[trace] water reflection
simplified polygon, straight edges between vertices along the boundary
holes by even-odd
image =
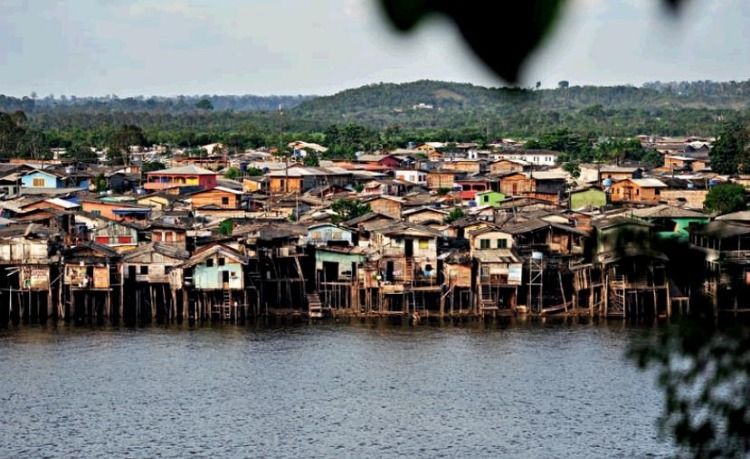
[[[627,344],[649,331],[618,324],[571,324],[567,323],[399,327],[379,322],[349,323],[275,326],[157,327],[138,329],[59,327],[20,328],[0,331],[0,411],[0,434],[8,456],[120,456],[255,455],[288,457],[311,456],[499,456],[510,457],[670,455],[670,446],[656,439],[654,423],[663,402],[651,375],[642,373],[623,357]]]

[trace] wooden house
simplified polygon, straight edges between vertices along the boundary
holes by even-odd
[[[266,174],[268,181],[268,192],[272,194],[289,193],[301,194],[313,188],[325,185],[348,185],[352,180],[352,172],[337,168],[309,167],[299,165],[295,165],[281,170],[275,170]]]
[[[483,162],[475,159],[456,159],[452,161],[446,161],[442,163],[443,169],[447,170],[451,170],[456,172],[460,172],[468,174],[478,174],[484,171],[483,168]]]
[[[704,225],[691,227],[689,239],[691,248],[704,253],[708,276],[702,287],[702,291],[718,310],[724,309],[731,310],[746,310],[747,300],[750,296],[750,245],[750,225],[729,221],[717,220]]]
[[[400,198],[392,196],[382,195],[366,201],[370,206],[371,211],[377,213],[391,217],[395,219],[401,219],[402,209],[404,205],[404,200]]]
[[[62,246],[57,231],[35,224],[21,224],[0,228],[0,268],[4,274],[0,278],[0,300],[9,306],[12,320],[29,319],[38,319],[43,322],[48,318],[59,314],[56,307],[60,285],[58,273],[59,251]],[[14,289],[18,294],[14,295]]]
[[[431,207],[418,207],[403,211],[402,216],[405,221],[412,223],[424,225],[436,222],[442,224],[449,213],[444,210]]]
[[[503,158],[492,162],[489,166],[489,173],[492,175],[504,175],[515,172],[523,172],[529,170],[531,166],[528,162],[521,160]]]
[[[120,253],[129,251],[135,249],[138,245],[140,239],[139,232],[143,230],[129,223],[119,222],[100,217],[96,219],[95,227],[91,229],[91,239],[98,244],[109,247]]]
[[[636,178],[641,178],[642,173],[642,169],[636,167],[620,166],[604,164],[581,164],[580,169],[579,182],[601,186],[604,180],[609,180],[609,182],[615,182],[620,180]]]
[[[148,190],[161,190],[174,188],[195,187],[202,189],[214,188],[217,184],[217,173],[194,165],[187,165],[173,168],[155,171],[146,173],[146,182],[143,187]]]
[[[248,263],[248,258],[237,250],[221,243],[215,243],[198,248],[188,261],[179,266],[184,270],[185,283],[190,285],[196,295],[194,299],[196,304],[191,315],[195,315],[203,319],[229,319],[236,318],[239,312],[239,304],[247,304],[245,293],[245,267]]]
[[[658,203],[661,198],[660,194],[661,190],[666,189],[667,185],[655,178],[646,178],[642,179],[627,179],[616,182],[610,188],[611,202],[629,202],[652,203]]]
[[[103,318],[114,317],[116,304],[120,304],[117,316],[122,317],[121,303],[117,302],[120,283],[118,264],[121,257],[119,253],[108,247],[92,242],[86,242],[63,251],[63,304],[68,312],[63,315],[76,318],[91,317]]]
[[[381,267],[386,282],[417,284],[424,283],[431,285],[437,285],[437,251],[438,239],[442,236],[439,232],[430,228],[406,222],[399,222],[381,227],[372,229],[374,246],[381,255]]]
[[[500,182],[500,192],[507,196],[522,196],[533,192],[535,188],[534,180],[524,173],[520,172],[513,172],[513,173],[503,176]]]
[[[649,315],[656,317],[664,315],[669,316],[671,311],[670,290],[670,281],[667,272],[667,257],[650,244],[650,235],[653,225],[637,219],[616,216],[597,219],[593,223],[596,234],[596,244],[594,261],[601,267],[604,291],[599,295],[603,300],[603,315],[611,317],[624,317]]]
[[[181,198],[180,196],[161,192],[163,193],[154,193],[138,197],[136,200],[137,205],[144,207],[149,207],[156,211],[163,211],[175,207]]]
[[[240,209],[242,204],[241,200],[243,192],[221,186],[217,186],[212,188],[195,192],[189,195],[188,199],[193,209],[200,209],[204,207],[209,207],[223,209]]]
[[[85,212],[95,215],[102,216],[109,219],[117,221],[146,222],[150,216],[152,211],[151,207],[146,207],[120,201],[106,201],[98,199],[83,199],[81,202],[81,209]]]
[[[352,229],[331,223],[321,223],[309,226],[307,231],[306,242],[318,246],[334,245],[341,246],[348,246],[353,245],[354,238]]]
[[[153,242],[139,247],[123,256],[120,268],[120,275],[123,281],[123,297],[126,304],[137,304],[142,308],[138,315],[146,315],[145,310],[149,310],[151,319],[167,320],[179,317],[184,319],[187,313],[186,302],[187,297],[182,298],[184,283],[182,265],[190,256],[186,250],[178,246]]]
[[[438,169],[427,172],[426,185],[430,190],[451,189],[454,187],[455,181],[457,175],[464,175],[452,170]]]
[[[152,242],[162,245],[168,245],[186,249],[187,233],[187,228],[183,225],[159,220],[161,221],[152,221],[147,228],[148,232],[150,233]]]

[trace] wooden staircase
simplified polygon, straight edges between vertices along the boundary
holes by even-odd
[[[324,314],[323,310],[323,306],[318,293],[310,293],[306,295],[308,307],[308,313],[310,318],[323,318]]]

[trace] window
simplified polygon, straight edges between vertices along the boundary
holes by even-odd
[[[140,274],[143,275],[148,275],[149,271],[149,267],[145,265],[141,265],[140,268]]]
[[[660,195],[660,191],[659,189],[655,189],[655,195],[658,195],[656,196]]]
[[[498,249],[502,249],[507,248],[507,239],[497,239],[497,247]]]
[[[206,267],[213,267],[214,265],[214,260],[211,258],[210,258],[206,260]]]
[[[483,195],[483,202],[489,202],[489,196],[485,195],[484,197]]]
[[[32,182],[32,185],[35,187],[44,187],[45,185],[45,180],[42,178],[34,178]]]
[[[222,258],[218,258],[218,266],[224,266],[226,261],[225,258],[221,257]]]
[[[133,240],[132,236],[118,236],[118,243],[123,244],[129,244],[133,242]]]
[[[427,250],[429,247],[429,240],[427,239],[420,239],[419,242],[419,249],[422,250]]]
[[[95,216],[99,216],[101,215],[101,211],[99,210],[93,210],[92,209],[91,214]]]
[[[107,245],[105,244],[109,244],[109,236],[96,236],[95,241],[97,243]]]
[[[229,197],[222,197],[221,200],[222,205],[229,205]]]
[[[489,249],[490,247],[490,240],[488,239],[481,239],[480,242],[480,249]]]

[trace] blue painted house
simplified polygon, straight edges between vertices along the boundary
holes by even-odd
[[[21,179],[21,184],[22,188],[63,188],[64,184],[61,177],[53,173],[41,170],[34,170],[24,175]]]
[[[248,259],[239,252],[223,244],[217,243],[199,248],[195,253],[183,266],[186,270],[186,281],[189,279],[196,290],[244,290],[244,266],[248,264]]]

